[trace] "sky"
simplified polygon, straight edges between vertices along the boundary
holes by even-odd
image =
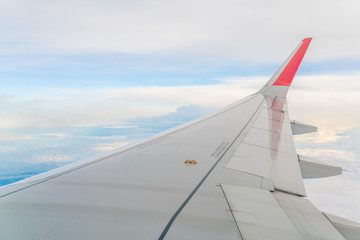
[[[211,0],[185,1],[147,1],[79,0],[45,1],[1,0],[0,8],[0,185],[2,185],[128,144],[214,111],[254,92],[261,88],[303,38],[314,37],[288,95],[290,118],[319,127],[319,132],[295,137],[295,142],[299,153],[326,162],[344,167],[343,176],[305,181],[308,197],[321,210],[360,222],[360,110],[360,47],[360,32],[357,25],[360,21],[360,1],[279,1],[239,1],[231,0],[217,1]]]

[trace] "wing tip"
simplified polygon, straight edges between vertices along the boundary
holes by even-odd
[[[313,38],[311,37],[309,37],[302,40],[303,45],[304,44],[308,47],[309,46],[311,41],[312,41]]]
[[[272,85],[275,86],[290,86],[294,77],[305,54],[312,39],[312,37],[308,37],[308,38],[303,39],[300,46],[299,46],[297,50],[279,76],[276,80]]]

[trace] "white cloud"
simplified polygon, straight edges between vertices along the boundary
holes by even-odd
[[[353,169],[357,167],[357,172],[345,172],[340,176],[333,177],[321,179],[305,180],[305,184],[308,196],[312,203],[318,208],[323,211],[354,220],[360,222],[360,207],[359,203],[360,195],[360,176],[359,178],[360,168],[358,164],[356,165],[351,165]]]
[[[347,137],[349,136],[340,135],[344,132],[331,128],[328,128],[320,125],[320,130],[319,128],[317,132],[303,135],[295,135],[294,138],[297,142],[315,143],[319,143],[336,142],[338,139]]]
[[[0,134],[0,139],[4,141],[13,141],[26,140],[30,140],[34,138],[34,136],[29,135],[25,135],[9,134]]]
[[[131,118],[157,116],[164,115],[171,112],[175,112],[178,107],[185,105],[195,105],[205,107],[217,108],[223,106],[232,102],[253,92],[248,89],[242,89],[237,86],[219,85],[211,86],[193,86],[171,87],[140,87],[85,90],[68,90],[64,89],[51,91],[53,96],[59,96],[56,98],[52,97],[48,99],[45,97],[40,101],[36,102],[30,97],[26,99],[14,97],[10,100],[3,102],[3,110],[0,114],[0,125],[7,128],[14,127],[37,127],[87,125],[101,124],[102,125],[111,124],[118,121]]]
[[[0,146],[0,152],[13,152],[18,151],[18,148],[15,146]],[[1,135],[0,137],[1,139]]]
[[[100,152],[104,152],[112,150],[116,148],[118,148],[122,146],[124,146],[130,143],[131,142],[127,142],[123,141],[122,142],[118,142],[106,143],[97,144],[97,146],[90,148],[96,150]]]
[[[54,154],[37,154],[32,156],[32,161],[33,163],[56,162],[67,162],[73,159],[68,155]]]
[[[46,137],[50,137],[63,138],[68,136],[68,134],[62,133],[50,133],[32,134],[27,134],[21,133],[23,134],[13,133],[0,133],[0,140],[5,141],[16,141],[29,140],[33,140],[37,138],[38,137],[42,137],[42,136]],[[13,116],[14,118],[16,117],[14,116]],[[12,125],[15,126],[17,125]]]
[[[290,114],[293,119],[311,124],[315,124],[322,128],[331,129],[338,131],[344,131],[351,128],[358,127],[360,124],[360,111],[355,110],[359,108],[360,96],[359,92],[360,86],[360,73],[353,73],[355,74],[333,75],[318,75],[300,76],[295,78],[295,85],[290,90],[288,97],[289,108]]]
[[[267,1],[240,1],[228,0],[219,2],[215,0],[185,1],[167,1],[163,0],[151,1],[86,1],[82,0],[70,1],[45,1],[29,2],[22,0],[1,2],[0,27],[2,52],[13,53],[39,52],[54,53],[97,52],[149,53],[153,51],[206,56],[220,61],[231,58],[255,62],[270,62],[279,61],[291,51],[296,43],[305,37],[311,36],[315,37],[310,56],[306,61],[345,58],[359,58],[360,50],[356,45],[360,40],[360,32],[355,30],[360,19],[358,12],[359,2],[354,0],[340,1],[287,1],[283,0]]]
[[[52,137],[63,138],[67,136],[68,136],[68,134],[60,133],[42,133],[44,134],[40,134],[40,136],[47,136]]]
[[[139,126],[125,126],[119,125],[117,126],[106,126],[102,128],[120,129],[132,128],[136,128]]]
[[[315,159],[319,159],[326,160],[330,162],[335,160],[336,159],[342,161],[357,161],[356,157],[354,153],[349,151],[350,150],[330,149],[323,149],[310,148],[306,149],[298,149],[298,153],[303,155],[306,156],[311,157]],[[360,181],[360,176],[359,179]]]
[[[121,120],[143,117],[159,116],[174,112],[179,106],[193,105],[201,107],[214,109],[222,107],[255,92],[263,86],[269,77],[247,77],[218,79],[219,85],[164,87],[136,87],[124,88],[72,89],[46,89],[47,94],[40,97],[36,95],[26,97],[18,96],[7,97],[2,100],[2,111],[0,115],[0,125],[5,128],[16,127],[31,127],[74,126],[119,124]],[[357,89],[360,89],[360,73],[355,73],[351,75],[313,75],[296,77],[294,85],[288,95],[288,102],[291,119],[318,126],[321,134],[305,136],[309,140],[315,141],[329,140],[330,136],[337,138],[336,133],[360,126],[360,111],[355,110],[359,108],[360,96]]]

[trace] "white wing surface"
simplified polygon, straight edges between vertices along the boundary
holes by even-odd
[[[4,187],[0,189],[0,239],[344,239],[327,217],[320,212],[307,200],[303,182],[302,171],[299,166],[299,160],[293,140],[293,132],[286,102],[286,94],[311,40],[305,38],[271,79],[260,91],[215,113],[171,130],[138,144],[118,149],[100,157],[80,162]],[[311,176],[317,175],[316,170],[311,167]]]

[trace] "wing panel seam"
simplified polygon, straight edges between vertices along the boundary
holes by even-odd
[[[230,204],[227,197],[221,184],[219,184],[219,188],[220,187],[225,199],[227,204],[229,208],[233,219],[235,223],[236,227],[237,228],[240,235],[240,238],[243,239],[244,239],[242,235],[239,227],[236,220],[232,209],[231,208]]]

